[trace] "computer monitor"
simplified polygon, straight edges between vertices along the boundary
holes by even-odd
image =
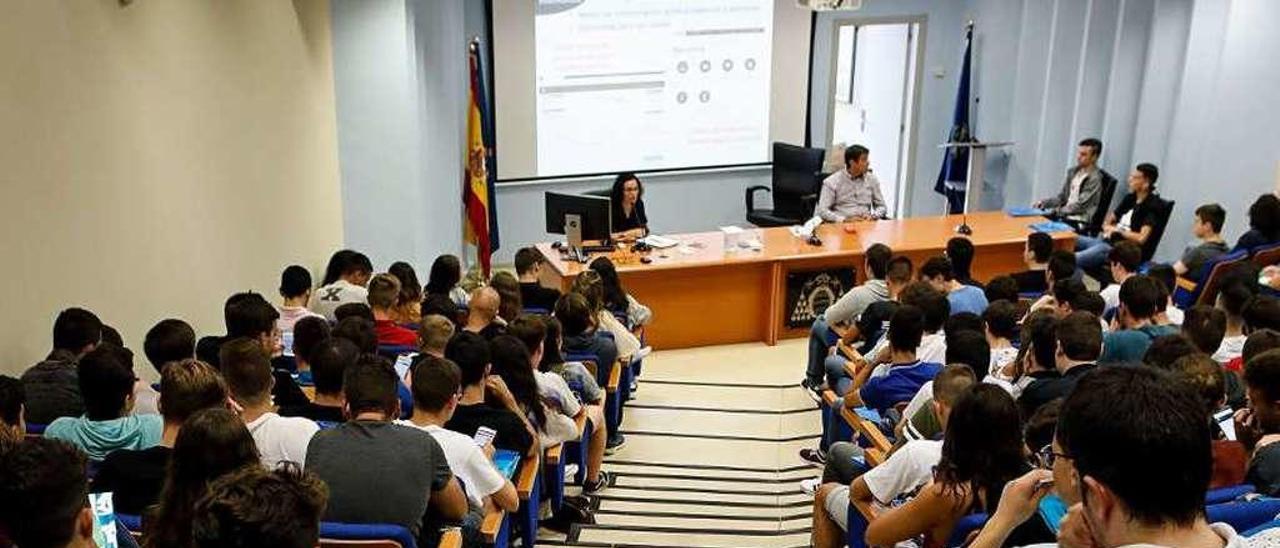
[[[554,192],[545,192],[546,232],[554,234],[567,234],[565,227],[565,215],[578,215],[582,240],[609,240],[611,229],[611,204],[609,198],[596,196],[565,194]]]

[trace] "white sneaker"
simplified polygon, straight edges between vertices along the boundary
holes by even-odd
[[[572,479],[577,473],[579,468],[577,464],[566,464],[564,471],[564,476],[567,481]]]
[[[821,478],[809,478],[811,479],[806,479],[799,482],[802,491],[808,496],[815,496],[817,489],[821,486],[822,482]]]

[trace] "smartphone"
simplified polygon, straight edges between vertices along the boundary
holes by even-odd
[[[93,530],[93,535],[96,545],[101,548],[118,548],[115,514],[113,508],[112,493],[89,493],[89,501],[94,515]]]
[[[1215,422],[1223,432],[1226,439],[1232,441],[1236,441],[1236,436],[1234,418],[1234,411],[1230,408],[1225,408],[1212,415]]]
[[[399,355],[395,361],[394,368],[398,376],[401,380],[405,379],[412,364],[414,359],[418,356],[418,353],[409,353]]]
[[[496,436],[496,431],[490,428],[483,426],[481,426],[477,431],[473,438],[477,446],[483,447],[490,444]]]

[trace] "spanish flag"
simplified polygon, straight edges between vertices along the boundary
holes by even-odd
[[[487,106],[480,52],[479,38],[473,38],[469,45],[470,91],[467,118],[467,142],[463,188],[463,202],[466,214],[465,233],[466,241],[475,245],[483,275],[487,279],[490,273],[491,255],[499,246],[495,201],[495,175],[492,127]]]

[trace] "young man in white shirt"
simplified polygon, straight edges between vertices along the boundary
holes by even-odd
[[[308,442],[319,429],[315,422],[301,417],[283,417],[275,413],[271,393],[274,382],[270,359],[257,340],[241,337],[224,343],[220,351],[221,370],[227,382],[232,398],[241,408],[240,413],[258,448],[262,462],[267,467],[273,469],[282,461],[294,462],[301,466],[305,464]]]
[[[364,254],[345,250],[338,253],[344,253],[342,263],[336,265],[331,261],[330,268],[335,269],[340,273],[331,280],[326,279],[324,284],[311,296],[311,309],[331,322],[336,322],[335,311],[341,305],[351,303],[366,303],[368,294],[367,285],[372,276],[373,270],[371,262]],[[336,253],[333,260],[340,260]]]
[[[481,447],[469,436],[445,429],[443,425],[452,417],[461,394],[461,373],[456,365],[442,358],[429,355],[414,366],[412,387],[414,408],[411,420],[395,422],[422,430],[428,433],[439,443],[453,472],[463,483],[473,511],[482,510],[486,513],[495,509],[513,512],[519,507],[519,499],[513,484],[497,470],[491,459],[495,449],[491,442]]]
[[[1246,283],[1229,283],[1220,289],[1215,306],[1226,313],[1226,328],[1223,339],[1218,349],[1212,356],[1214,360],[1224,365],[1232,360],[1241,356],[1247,336],[1244,332],[1244,323],[1243,312],[1249,301],[1254,297],[1255,293]]]
[[[288,340],[295,324],[298,320],[310,316],[321,316],[306,307],[312,296],[312,277],[307,269],[298,265],[292,265],[285,268],[281,275],[279,292],[283,300],[282,304],[279,308],[280,317],[277,321],[277,326]],[[285,348],[290,347],[286,340]]]
[[[1119,306],[1120,302],[1119,296],[1120,288],[1124,281],[1136,274],[1142,265],[1142,249],[1140,245],[1128,240],[1119,242],[1112,247],[1107,257],[1107,262],[1113,282],[1099,292],[1103,298],[1106,305],[1104,314],[1109,314]]]

